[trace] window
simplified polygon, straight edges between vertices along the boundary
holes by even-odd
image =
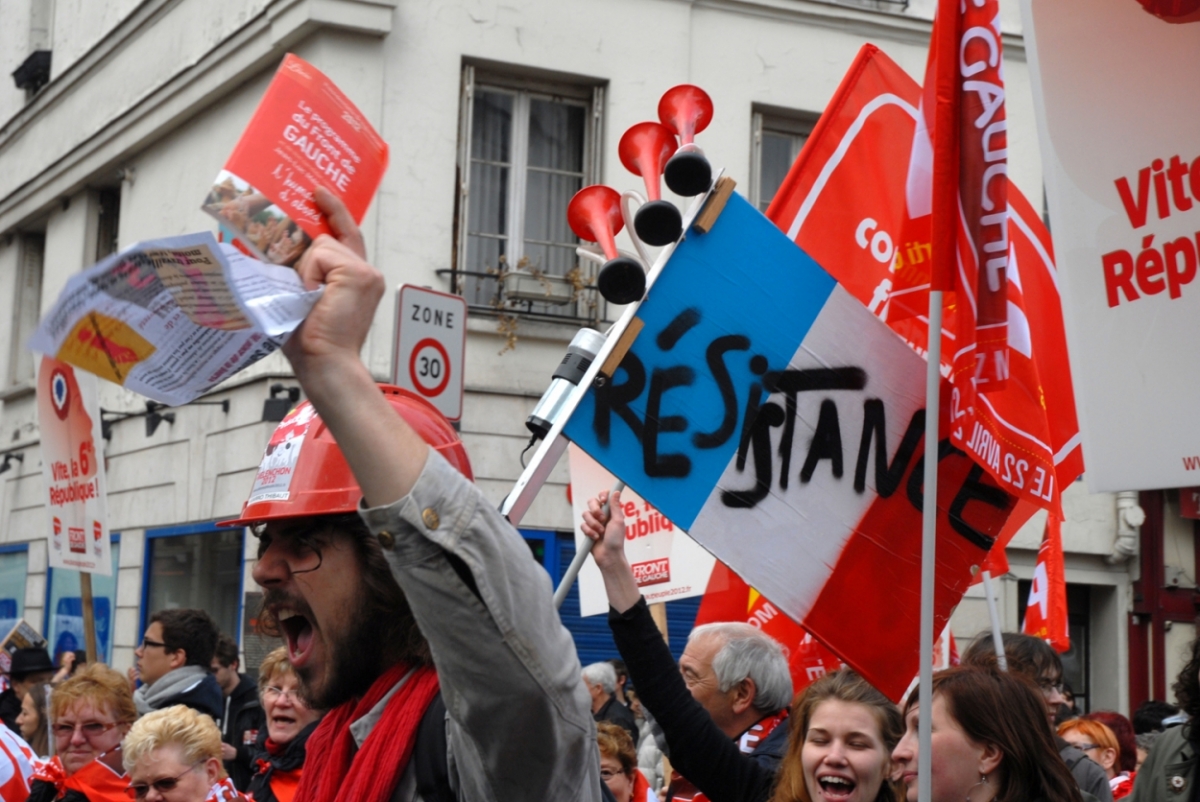
[[[26,348],[27,341],[36,329],[41,303],[44,251],[44,235],[39,233],[25,233],[20,236],[18,259],[18,273],[14,301],[8,382],[10,386],[32,381],[35,377],[36,366],[33,353]]]
[[[55,661],[62,653],[85,648],[80,580],[80,573],[74,570],[50,569],[48,580],[49,589],[46,634],[51,654]],[[108,663],[112,651],[120,541],[115,536],[111,546],[112,558],[112,576],[92,575],[93,597],[93,613],[99,662]]]
[[[97,217],[95,261],[99,261],[117,251],[119,230],[121,193],[119,187],[99,190],[97,194]]]
[[[0,547],[0,638],[5,637],[8,633],[24,615],[25,592],[28,563],[28,551],[26,545]]]
[[[165,609],[196,608],[205,610],[216,621],[222,632],[237,640],[239,636],[240,603],[243,568],[243,528],[214,530],[211,523],[147,531],[146,603],[143,610],[143,623],[154,612]]]
[[[461,111],[456,263],[451,271],[452,290],[463,295],[471,307],[558,317],[601,319],[603,302],[593,288],[596,266],[586,260],[581,264],[574,251],[579,242],[567,224],[566,208],[575,192],[596,180],[597,135],[603,92],[601,87],[548,84],[514,79],[483,72],[469,66],[465,68]]]
[[[817,118],[812,115],[787,116],[757,111],[753,115],[752,159],[750,189],[750,200],[761,211],[765,211],[781,185],[813,128]]]
[[[1069,650],[1061,656],[1063,671],[1062,680],[1071,689],[1075,702],[1075,711],[1081,715],[1091,709],[1090,667],[1090,632],[1091,586],[1072,583],[1067,583],[1068,634],[1071,642]],[[1018,580],[1018,609],[1020,613],[1020,631],[1024,629],[1024,619],[1032,584],[1030,580]]]

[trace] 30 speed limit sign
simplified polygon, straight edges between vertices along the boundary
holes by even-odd
[[[397,322],[392,374],[394,384],[417,393],[429,401],[450,420],[459,420],[462,412],[463,376],[467,308],[463,297],[405,284],[397,291]]]

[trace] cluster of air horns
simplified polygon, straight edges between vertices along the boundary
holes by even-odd
[[[638,123],[626,131],[619,142],[618,151],[622,164],[632,173],[645,179],[646,199],[628,192],[642,203],[633,219],[633,228],[639,241],[654,246],[663,246],[677,241],[682,233],[682,218],[677,206],[661,198],[662,180],[677,195],[689,197],[706,192],[712,184],[711,165],[693,141],[696,133],[704,130],[712,120],[713,106],[710,97],[699,87],[684,84],[668,90],[658,104],[659,122]],[[635,259],[619,255],[614,239],[624,226],[621,194],[608,186],[594,185],[582,189],[573,198],[568,207],[568,222],[576,236],[599,245],[606,259],[597,279],[598,291],[608,301],[615,304],[627,304],[639,300],[645,293],[646,280],[645,267]]]

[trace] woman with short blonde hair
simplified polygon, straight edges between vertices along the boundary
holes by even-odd
[[[137,801],[204,802],[209,798],[232,799],[241,797],[226,774],[221,758],[221,734],[212,718],[182,705],[177,705],[149,713],[135,723],[123,742],[124,764],[130,776],[129,788]]]
[[[299,679],[288,657],[286,647],[280,647],[268,654],[259,667],[259,695],[267,725],[259,732],[256,744],[258,752],[255,762],[257,771],[250,781],[247,792],[257,802],[292,802],[304,769],[307,740],[319,724],[323,712],[311,708],[302,696]]]

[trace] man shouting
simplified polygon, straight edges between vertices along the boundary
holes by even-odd
[[[316,199],[338,237],[320,236],[296,267],[308,286],[324,285],[324,294],[284,348],[308,399],[276,429],[240,519],[229,523],[254,527],[261,540],[254,578],[264,590],[263,621],[282,635],[310,706],[330,711],[311,737],[296,802],[423,800],[600,800],[602,795],[594,726],[575,648],[552,603],[550,583],[519,535],[472,484],[470,464],[455,432],[431,405],[401,389],[377,386],[359,355],[386,284],[380,272],[365,262],[361,236],[348,212],[333,195],[318,188]]]

